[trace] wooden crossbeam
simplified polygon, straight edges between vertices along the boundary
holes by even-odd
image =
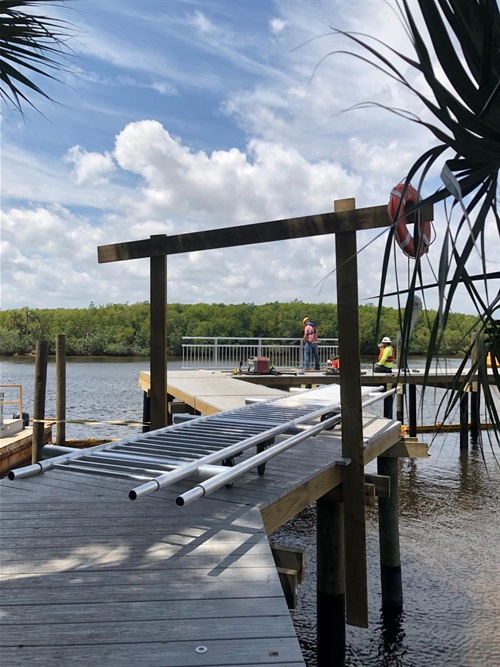
[[[336,233],[352,232],[390,226],[386,205],[333,212],[286,219],[203,231],[199,232],[160,237],[100,246],[98,248],[98,262],[103,263],[184,253],[205,250],[240,246]]]
[[[373,485],[375,489],[375,493],[377,497],[389,497],[390,493],[390,477],[388,476],[376,474],[365,474],[365,484],[369,484]]]
[[[428,452],[428,444],[423,442],[419,442],[417,438],[407,437],[402,439],[396,444],[382,454],[382,456],[391,457],[427,458],[430,456]]]

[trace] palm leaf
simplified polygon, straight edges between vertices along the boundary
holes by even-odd
[[[486,276],[486,224],[493,216],[500,238],[500,221],[497,210],[498,173],[500,165],[500,16],[496,0],[418,0],[416,4],[402,0],[396,5],[401,23],[415,52],[411,57],[368,35],[335,29],[335,34],[344,36],[362,51],[346,51],[351,55],[374,67],[413,93],[437,121],[419,119],[413,112],[385,106],[389,111],[427,128],[438,142],[410,165],[404,179],[406,183],[419,178],[417,190],[421,192],[430,168],[443,159],[445,151],[451,149],[455,155],[445,161],[443,169],[444,185],[404,211],[408,220],[430,204],[451,200],[450,215],[458,209],[463,212],[453,233],[451,219],[447,220],[437,279],[439,306],[435,320],[430,323],[430,337],[424,381],[428,379],[433,360],[438,353],[457,289],[464,284],[477,311],[476,332],[486,340],[478,359],[471,360],[474,348],[470,346],[457,374],[455,387],[463,386],[459,376],[470,363],[467,378],[478,377],[490,415],[500,430],[500,422],[486,374],[486,355],[492,351],[498,356],[499,326],[498,322],[499,294],[490,294],[486,283],[486,298],[482,297],[467,270],[473,254],[479,251]],[[401,363],[405,366],[410,333],[410,314],[417,289],[424,292],[421,264],[425,257],[416,257],[401,321]],[[420,72],[432,94],[420,91],[403,76],[397,62]],[[392,226],[384,254],[379,299],[379,321],[394,235]],[[423,34],[414,13],[417,5],[427,32]],[[446,83],[437,75],[433,60],[446,76]],[[382,105],[364,101],[353,108]],[[459,392],[448,405],[449,409],[461,397]],[[469,235],[459,248],[458,243],[467,230]],[[498,381],[498,371],[493,363],[493,374]]]
[[[53,19],[43,15],[28,13],[24,9],[37,8],[44,5],[65,4],[62,0],[0,0],[0,99],[12,106],[22,113],[24,103],[34,106],[29,97],[30,93],[35,93],[51,100],[50,96],[33,80],[33,75],[58,80],[49,72],[54,71],[67,71],[67,61],[72,52],[68,46],[68,39],[71,35],[70,23],[62,20]]]

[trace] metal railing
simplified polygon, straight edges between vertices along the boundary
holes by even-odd
[[[58,469],[77,473],[133,480],[140,483],[129,491],[129,499],[135,500],[184,480],[191,487],[175,499],[176,504],[182,507],[230,483],[255,467],[259,475],[265,474],[262,467],[266,462],[306,439],[331,428],[341,420],[340,386],[330,385],[296,394],[280,396],[268,401],[261,401],[228,411],[202,417],[147,433],[83,450],[60,447],[54,448],[59,455],[22,468],[9,470],[8,480],[20,480]],[[373,387],[361,386],[361,399],[363,409],[394,394],[396,389],[385,391],[383,386]],[[335,455],[332,450],[332,464],[349,465],[350,459]],[[248,457],[238,463],[233,460],[245,452]],[[249,449],[257,447],[256,454],[250,454]],[[196,478],[194,487],[188,478]]]
[[[23,418],[23,407],[22,385],[18,384],[0,384],[0,425],[2,425],[5,417],[4,410],[4,406],[9,405],[17,405],[19,417]],[[5,397],[11,395],[11,390],[17,391],[17,398],[13,399]]]
[[[304,367],[304,343],[302,338],[249,338],[227,337],[183,337],[182,352],[182,369],[231,369],[240,366],[240,361],[245,365],[250,357],[268,357],[272,366],[286,368]],[[326,361],[338,355],[338,339],[321,339],[318,343],[318,350],[321,366],[325,367]]]

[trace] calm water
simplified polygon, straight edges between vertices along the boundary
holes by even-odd
[[[432,441],[429,460],[400,461],[400,529],[404,595],[404,612],[396,618],[384,618],[381,612],[377,518],[376,509],[367,509],[370,628],[366,629],[347,628],[347,665],[361,667],[500,667],[500,469],[486,435],[482,453],[477,447],[460,453],[457,434],[445,434]],[[69,359],[67,367],[67,419],[142,420],[142,393],[138,385],[139,371],[149,369],[149,360]],[[313,505],[272,537],[278,542],[306,548],[306,580],[299,590],[299,602],[293,618],[308,667],[315,667],[315,511]],[[24,410],[32,416],[33,404],[34,359],[9,359],[0,361],[0,383],[23,384]],[[138,428],[101,425],[92,427],[67,424],[67,438],[124,437]],[[420,420],[431,424],[443,391],[428,390],[420,411]],[[51,362],[48,369],[46,415],[55,415],[55,366]],[[422,360],[414,360],[409,368],[422,368]],[[423,433],[420,438],[430,443],[431,436]],[[494,452],[500,457],[499,447],[493,444]],[[448,366],[455,367],[458,362],[450,360]],[[369,408],[373,413],[379,410],[376,405]],[[173,362],[171,366],[179,368],[181,364]]]

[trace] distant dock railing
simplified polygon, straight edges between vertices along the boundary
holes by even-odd
[[[182,369],[227,369],[238,368],[241,361],[244,367],[250,357],[268,357],[271,364],[278,368],[301,368],[304,364],[304,343],[302,338],[249,338],[227,337],[183,337],[182,352]],[[318,350],[322,369],[326,368],[326,361],[338,355],[338,339],[321,339],[318,343]]]

